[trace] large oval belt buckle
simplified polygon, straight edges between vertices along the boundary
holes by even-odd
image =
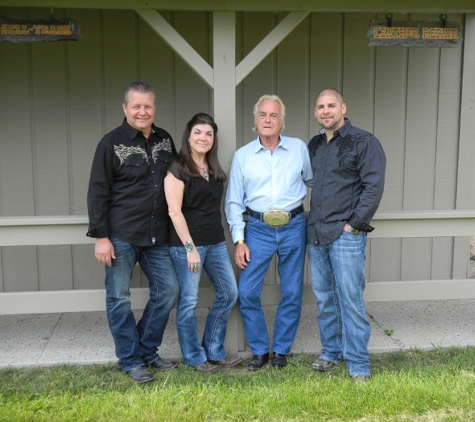
[[[263,214],[263,221],[272,227],[281,227],[288,223],[290,220],[289,216],[289,212],[281,210],[270,210],[264,213]]]

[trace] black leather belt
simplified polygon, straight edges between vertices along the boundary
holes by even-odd
[[[294,218],[301,213],[304,212],[304,208],[303,204],[290,211],[288,211],[290,219]],[[247,207],[246,209],[248,214],[254,218],[258,219],[262,221],[263,221],[263,215],[264,213],[257,212]]]

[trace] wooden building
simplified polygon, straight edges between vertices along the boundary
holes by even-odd
[[[288,1],[212,0],[0,0],[0,16],[15,18],[76,18],[81,28],[81,40],[66,42],[0,42],[0,313],[60,312],[104,309],[104,268],[95,261],[92,241],[84,236],[87,228],[86,192],[93,152],[101,136],[121,123],[123,116],[121,105],[124,88],[133,80],[145,80],[155,86],[158,98],[156,124],[170,131],[178,146],[186,123],[199,110],[214,115],[220,130],[220,160],[228,171],[234,150],[254,139],[252,107],[263,93],[278,94],[287,106],[286,134],[307,141],[320,129],[313,113],[315,95],[324,87],[334,87],[342,91],[352,123],[375,134],[380,139],[388,159],[386,189],[367,251],[367,300],[401,300],[475,297],[475,280],[469,279],[469,238],[475,234],[475,4],[472,0],[352,1],[324,2],[317,0]],[[384,21],[391,12],[394,21],[439,22],[441,13],[463,28],[463,40],[457,47],[370,47],[367,32],[371,21]],[[270,305],[279,300],[275,265],[267,276],[263,302]],[[146,295],[147,280],[138,270],[133,282],[135,306],[140,307]],[[199,304],[206,307],[213,294],[205,278]],[[307,284],[306,303],[314,303],[313,293]],[[230,348],[242,348],[242,333],[238,343]]]

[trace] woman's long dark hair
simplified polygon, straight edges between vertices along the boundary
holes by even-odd
[[[226,182],[227,176],[221,167],[218,160],[218,137],[217,135],[218,129],[217,125],[211,116],[205,113],[196,113],[193,117],[187,124],[183,136],[181,149],[176,159],[177,162],[186,174],[193,177],[201,177],[199,170],[191,155],[191,150],[189,144],[189,138],[192,131],[193,127],[199,124],[208,124],[213,128],[214,140],[212,147],[205,155],[208,166],[209,173],[213,175],[218,182]]]

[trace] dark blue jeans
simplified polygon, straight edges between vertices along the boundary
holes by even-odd
[[[178,296],[179,288],[174,268],[169,253],[169,245],[144,247],[138,247],[115,238],[110,238],[114,248],[116,257],[113,261],[111,267],[106,266],[106,308],[109,325],[115,344],[115,349],[119,364],[125,373],[141,365],[148,364],[158,359],[157,351],[162,342],[164,332],[171,310],[175,304]],[[130,294],[129,288],[134,268],[138,262],[149,281],[150,296],[140,320],[136,323],[131,307]]]
[[[266,272],[273,257],[277,252],[280,283],[281,299],[277,308],[274,329],[272,352],[286,355],[290,352],[297,330],[301,313],[304,269],[306,249],[306,223],[304,213],[301,213],[284,226],[279,228],[273,228],[258,219],[249,216],[246,228],[245,241],[250,250],[251,259],[246,268],[241,271],[239,281],[239,292],[240,310],[244,325],[247,341],[254,355],[261,355],[269,352],[269,338],[260,297]]]

